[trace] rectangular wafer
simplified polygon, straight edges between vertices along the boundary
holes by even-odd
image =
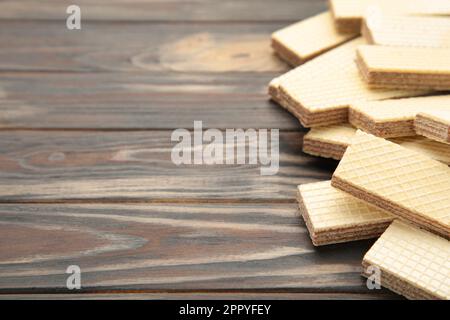
[[[344,125],[336,125],[332,126],[328,126],[313,128],[304,136],[303,143],[303,151],[311,155],[341,160],[347,148],[351,143],[352,139],[356,133],[356,129],[350,126]],[[391,141],[406,148],[420,153],[450,166],[450,146],[444,143],[434,141],[424,137],[418,136],[410,137],[392,138]]]
[[[366,45],[363,45],[357,48],[357,55],[356,62],[362,76],[366,83],[374,87],[396,89],[425,90],[432,90],[441,91],[450,90],[450,65],[449,61],[450,53],[450,49],[438,48],[425,48],[397,47]]]
[[[450,108],[446,111],[425,111],[417,114],[415,120],[414,125],[416,133],[424,136],[434,140],[446,143],[450,143]]]
[[[425,156],[417,152],[409,150],[392,142],[370,135],[358,130],[332,177],[332,185],[360,199],[389,212],[398,217],[411,222],[423,228],[436,233],[446,238],[450,238],[450,168],[446,165]]]
[[[357,36],[357,33],[351,32],[338,32],[335,27],[331,13],[327,11],[291,25],[277,31],[272,34],[271,41],[272,46],[276,53],[291,66],[297,66],[347,41]]]
[[[298,186],[298,200],[300,211],[309,231],[313,244],[317,246],[353,241],[377,237],[385,230],[392,221],[393,217],[381,210],[371,206],[349,195],[344,192],[332,187],[330,181],[324,181],[322,182],[306,184]]]
[[[304,127],[310,127],[344,123],[348,122],[348,107],[350,103],[360,101],[379,100],[398,97],[416,96],[425,93],[420,91],[373,89],[368,88],[359,75],[354,60],[356,47],[364,42],[362,38],[358,38],[328,52],[292,70],[278,78],[275,86],[269,87],[269,93],[285,108],[296,116]]]
[[[310,129],[303,139],[302,149],[305,153],[316,156],[338,160],[342,159],[345,152],[356,132],[356,129],[348,125],[339,125],[323,126]]]
[[[450,299],[450,242],[438,236],[424,230],[414,227],[396,219],[380,237],[366,254],[363,259],[364,276],[373,278],[377,271],[381,281],[381,285],[393,291],[410,299]]]
[[[417,114],[424,111],[450,110],[450,95],[435,96],[419,97],[404,99],[392,99],[381,101],[365,101],[352,103],[349,110],[349,122],[354,126],[367,132],[377,136],[386,138],[395,137],[412,136],[416,135],[414,127],[414,120]]]
[[[375,10],[379,11],[384,14],[413,15],[450,15],[450,2],[447,0],[366,0],[329,0],[330,5],[330,9],[335,20],[336,25],[339,30],[349,30],[359,32],[361,28],[361,24],[364,17]]]
[[[445,17],[411,16],[387,15],[380,15],[365,19],[363,21],[361,32],[363,36],[369,44],[388,46],[419,47],[446,48],[450,48],[450,19]]]

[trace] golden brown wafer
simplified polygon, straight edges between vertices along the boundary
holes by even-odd
[[[372,10],[378,10],[384,14],[413,15],[450,15],[450,2],[446,0],[361,0],[329,0],[330,5],[330,9],[335,20],[336,25],[339,30],[349,30],[359,32],[361,28],[361,24],[364,17]]]
[[[269,84],[268,89],[268,93],[273,101],[278,102],[276,103],[281,104],[281,100],[279,94],[279,88],[280,78],[274,78]]]
[[[303,147],[303,152],[316,156],[340,160],[344,154],[352,139],[356,132],[355,128],[345,125],[336,125],[334,126],[329,126],[313,128],[304,136]],[[450,166],[450,146],[444,143],[434,141],[424,137],[418,136],[411,137],[393,138],[389,140],[406,148],[420,153]]]
[[[450,53],[450,49],[434,48],[420,48],[398,47],[365,45],[358,47],[356,62],[362,76],[365,81],[370,85],[374,87],[396,89],[425,90],[434,90],[439,91],[450,90],[450,65],[449,61]]]
[[[291,66],[297,66],[347,41],[357,36],[357,33],[347,32],[338,32],[335,27],[331,13],[327,11],[284,28],[277,31],[272,34],[272,46],[276,53]]]
[[[405,148],[419,153],[430,158],[438,161],[444,163],[442,164],[450,165],[450,148],[447,144],[429,139],[425,137],[417,136],[412,137],[408,137],[392,138],[388,140],[393,142]]]
[[[393,217],[379,209],[372,207],[361,201],[349,195],[344,192],[332,187],[330,181],[325,181],[321,182],[306,184],[298,186],[298,199],[300,211],[309,231],[313,244],[317,246],[352,241],[377,237],[382,233],[392,221]]]
[[[450,299],[450,242],[438,236],[400,221],[396,219],[380,237],[363,258],[364,276],[373,277],[375,268],[380,271],[381,285],[393,291],[410,299]]]
[[[367,132],[383,138],[411,136],[417,135],[414,128],[414,119],[419,112],[427,111],[450,110],[450,95],[443,95],[441,96],[435,96],[419,97],[404,99],[391,99],[380,101],[366,101],[354,103],[350,106],[349,113],[349,122],[354,126]]]
[[[363,36],[369,44],[388,46],[419,47],[446,48],[450,48],[450,19],[445,17],[412,16],[382,15],[378,17],[370,19],[364,19],[362,26],[361,32]]]
[[[358,130],[332,177],[332,185],[360,199],[387,211],[395,216],[411,222],[448,239],[450,235],[450,168],[443,164],[419,153],[407,149],[387,140],[370,135]]]
[[[303,141],[302,149],[305,153],[326,158],[331,158],[337,160],[341,159],[356,132],[356,129],[348,125],[333,125],[329,126],[325,126],[313,128],[304,136]]]
[[[415,120],[414,124],[416,133],[427,137],[434,140],[446,143],[450,143],[450,106],[448,111],[427,111],[417,114]]]
[[[424,91],[369,89],[361,78],[354,62],[355,50],[364,40],[358,38],[328,52],[290,71],[276,80],[276,85],[269,89],[272,96],[285,108],[296,116],[305,127],[310,127],[344,123],[348,122],[348,107],[352,102],[378,100],[399,97],[417,96],[424,93]]]

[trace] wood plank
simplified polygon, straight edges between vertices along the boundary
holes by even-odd
[[[176,166],[171,159],[171,152],[176,143],[171,141],[171,131],[161,131],[102,132],[68,131],[0,131],[0,201],[75,201],[79,200],[100,201],[186,201],[192,199],[207,201],[275,201],[294,202],[297,184],[329,179],[336,166],[336,161],[321,159],[306,155],[301,152],[302,132],[280,132],[279,147],[280,153],[279,172],[272,176],[261,176],[260,165],[184,165]],[[231,147],[225,143],[225,147]]]
[[[274,55],[270,47],[270,32],[282,26],[278,23],[223,25],[212,24],[207,26],[199,25],[94,23],[89,24],[79,33],[73,33],[63,29],[58,22],[14,21],[0,21],[0,40],[4,45],[0,51],[0,71],[4,71],[0,80],[0,128],[83,129],[169,129],[183,127],[191,127],[194,120],[204,120],[206,126],[217,128],[240,127],[294,129],[299,128],[298,121],[276,105],[268,101],[267,84],[274,77],[288,70],[287,66]]]
[[[273,22],[262,24],[236,23],[231,25],[214,23],[202,24],[140,23],[86,22],[81,31],[69,31],[59,21],[0,21],[0,40],[2,44],[0,51],[0,71],[99,72],[141,72],[154,75],[160,73],[167,75],[170,72],[184,73],[205,72],[210,73],[237,72],[241,74],[245,72],[270,73],[272,77],[288,70],[288,66],[275,56],[270,46],[270,33],[279,28],[283,27],[286,23]]]
[[[0,289],[2,293],[47,293],[67,291],[65,270],[70,265],[78,265],[81,269],[81,284],[84,292],[106,292],[113,290],[269,290],[281,292],[328,293],[387,293],[384,291],[369,291],[365,286],[365,280],[360,276],[362,256],[374,241],[365,241],[317,248],[313,247],[295,204],[246,204],[231,205],[209,204],[186,204],[180,205],[152,204],[37,205],[2,204],[0,208]]]
[[[90,293],[81,294],[0,294],[0,300],[33,300],[37,299],[42,300],[378,300],[382,299],[384,300],[401,299],[401,297],[392,293],[383,290],[383,293],[313,293],[290,293],[282,292],[266,293],[262,292],[248,293],[239,292],[223,293],[206,292],[202,293],[195,292],[183,293],[122,293],[100,294],[88,294]]]
[[[173,0],[169,1],[147,0],[79,0],[75,3],[80,6],[83,20],[106,20],[129,21],[247,21],[271,21],[275,20],[290,21],[304,18],[325,8],[326,0],[280,0],[276,1],[268,0],[248,0],[244,1],[238,0],[223,1],[219,0],[201,0],[193,1]],[[11,0],[2,0],[0,4],[0,19],[42,19],[63,20],[67,19],[66,8],[75,2],[67,0],[23,0],[19,1]]]
[[[301,130],[299,122],[285,110],[269,100],[266,92],[271,76],[246,74],[242,75],[214,74],[190,75],[156,75],[152,73],[90,73],[23,73],[3,73],[0,79],[0,129],[22,128],[47,129],[158,129],[193,128],[194,121],[202,120],[205,127],[214,128],[277,128],[287,130]]]

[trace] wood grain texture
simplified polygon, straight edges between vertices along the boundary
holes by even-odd
[[[280,161],[278,174],[271,176],[261,176],[260,165],[184,165],[176,166],[171,159],[171,152],[176,143],[171,141],[171,131],[115,132],[20,131],[8,132],[0,132],[0,201],[53,201],[57,200],[156,201],[216,200],[253,201],[295,201],[296,186],[301,183],[329,179],[336,165],[335,161],[314,158],[301,153],[302,133],[281,133],[279,141]]]
[[[4,72],[0,78],[0,129],[16,128],[37,129],[160,129],[193,128],[194,121],[201,120],[206,128],[277,128],[283,130],[301,130],[299,122],[287,112],[268,99],[266,91],[270,75],[218,75],[212,74],[190,75],[166,75],[127,73],[52,73],[34,73],[24,72],[18,73]]]
[[[385,290],[368,291],[360,274],[362,257],[373,241],[314,248],[297,211],[295,196],[297,184],[329,179],[336,165],[335,161],[314,158],[301,153],[302,129],[295,119],[267,100],[266,87],[270,79],[287,71],[288,67],[272,54],[269,36],[274,30],[325,10],[326,0],[223,0],[169,1],[145,0],[79,0],[82,11],[82,31],[67,31],[65,9],[71,2],[64,0],[0,0],[0,256],[0,299],[73,299],[267,299],[383,299],[397,297]],[[175,166],[170,159],[172,129],[193,127],[193,120],[202,120],[205,128],[280,128],[280,172],[275,176],[261,176],[259,166]],[[82,291],[73,296],[66,288],[66,267],[74,263],[82,268]]]
[[[213,73],[235,72],[239,74],[249,73],[270,73],[273,77],[288,70],[288,66],[275,56],[270,46],[270,33],[279,28],[283,27],[286,23],[274,22],[259,24],[244,23],[228,24],[217,24],[213,23],[201,24],[141,23],[90,22],[84,23],[81,30],[73,31],[66,29],[65,23],[53,21],[8,21],[0,20],[0,40],[2,44],[0,51],[0,71],[79,72],[140,72],[152,75],[174,73],[196,73],[200,72]]]
[[[360,276],[362,256],[373,242],[367,241],[317,248],[313,247],[295,204],[204,205],[132,205],[128,204],[68,205],[5,205],[0,205],[0,233],[2,237],[0,252],[0,286],[2,293],[23,289],[41,292],[66,291],[66,268],[70,265],[79,265],[82,273],[82,287],[85,292],[115,290],[268,290],[311,293],[330,292],[374,293],[365,288],[365,280]]]
[[[326,0],[302,0],[301,2],[292,0],[279,0],[275,2],[271,0],[230,0],[226,1],[216,0],[199,0],[193,1],[173,0],[167,1],[145,0],[79,0],[75,3],[80,6],[82,11],[82,18],[86,20],[144,21],[217,21],[271,21],[275,20],[290,21],[307,17],[326,6]],[[67,0],[2,0],[0,4],[0,19],[29,19],[66,20],[66,8],[75,2]]]
[[[401,297],[383,290],[383,292],[375,293],[297,293],[275,292],[271,293],[259,292],[249,292],[251,293],[236,292],[222,293],[208,292],[160,293],[116,293],[104,294],[100,293],[94,294],[87,293],[81,294],[22,294],[0,294],[0,300],[32,300],[37,298],[40,300],[323,300],[386,300],[401,299]]]

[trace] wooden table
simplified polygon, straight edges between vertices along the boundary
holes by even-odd
[[[301,152],[302,137],[305,131],[292,116],[267,99],[266,88],[271,79],[287,71],[288,67],[273,55],[269,42],[270,32],[324,10],[325,0],[278,0],[120,1],[78,0],[82,13],[82,30],[66,30],[66,7],[74,1],[5,0],[0,2],[0,298],[327,298],[396,298],[386,290],[369,291],[360,275],[362,257],[373,241],[313,248],[297,209],[295,197],[297,184],[329,179],[337,162],[307,156]],[[276,176],[261,176],[257,165],[177,166],[171,162],[171,132],[178,128],[192,129],[194,120],[202,120],[205,128],[280,128],[280,170]],[[66,267],[77,264],[82,270],[82,290],[66,289]]]

